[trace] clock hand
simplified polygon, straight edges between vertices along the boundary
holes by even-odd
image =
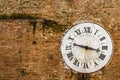
[[[88,47],[89,50],[96,50],[94,51],[99,52],[100,51],[99,48],[95,49],[91,47]]]
[[[87,49],[87,46],[81,45],[74,43],[73,46],[79,46],[79,47]]]
[[[97,52],[101,51],[99,49],[98,47],[98,49],[94,49],[94,48],[82,45],[81,45],[74,43],[73,46],[78,46],[82,48],[85,48],[87,51],[87,49],[91,50],[95,50]]]

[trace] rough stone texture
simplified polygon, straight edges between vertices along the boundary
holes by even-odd
[[[66,69],[66,68],[59,49],[63,32],[54,33],[51,31],[52,27],[53,26],[46,26],[49,27],[44,29],[46,30],[42,30],[42,24],[39,22],[37,25],[35,33],[33,31],[33,26],[30,26],[30,21],[28,20],[0,20],[0,80],[81,80],[81,76],[83,76],[79,73],[75,73],[69,69]],[[7,14],[9,15],[13,13],[25,13],[35,15],[38,17],[40,17],[53,20],[64,25],[64,24],[69,26],[70,25],[79,21],[86,20],[93,21],[102,24],[110,33],[114,43],[114,53],[111,61],[108,66],[103,69],[100,71],[87,75],[90,78],[87,80],[120,80],[120,44],[120,15],[120,0],[13,0],[0,0],[0,14]]]

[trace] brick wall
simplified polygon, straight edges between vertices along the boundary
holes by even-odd
[[[82,75],[79,73],[75,73],[69,69],[66,69],[64,63],[59,50],[61,38],[63,33],[63,31],[55,32],[52,31],[54,26],[52,25],[48,25],[45,29],[44,31],[42,28],[43,24],[41,22],[37,22],[35,32],[33,30],[33,25],[30,25],[30,21],[28,20],[0,20],[0,74],[0,80],[77,80],[81,79]],[[111,61],[109,65],[100,71],[99,71],[95,73],[85,75],[91,78],[88,79],[93,80],[120,80],[120,57],[119,59],[120,53],[120,36],[119,38],[120,32],[120,23],[119,18],[120,12],[119,10],[120,4],[119,0],[90,0],[92,1],[84,0],[33,0],[35,1],[29,0],[0,0],[0,6],[1,6],[0,10],[0,14],[7,14],[9,15],[13,13],[25,13],[35,15],[38,17],[40,17],[51,20],[51,21],[55,21],[59,24],[60,23],[63,25],[67,25],[67,27],[76,22],[83,20],[88,20],[92,21],[97,22],[105,26],[105,27],[110,33],[113,39],[114,45],[114,54]]]

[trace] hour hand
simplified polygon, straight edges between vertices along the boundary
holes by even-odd
[[[94,51],[99,52],[100,51],[98,47],[98,49],[91,48],[93,47],[88,47],[89,50],[96,50]]]
[[[87,46],[81,45],[74,43],[73,46],[78,46],[82,48],[87,48],[85,47]]]

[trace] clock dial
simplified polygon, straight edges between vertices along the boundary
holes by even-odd
[[[74,70],[83,73],[89,73],[94,72],[101,69],[102,68],[108,63],[111,57],[112,53],[112,51],[113,47],[111,38],[109,34],[104,28],[97,24],[89,22],[83,22],[76,25],[75,25],[70,29],[66,32],[62,40],[61,48],[61,52],[64,60],[67,65]]]

